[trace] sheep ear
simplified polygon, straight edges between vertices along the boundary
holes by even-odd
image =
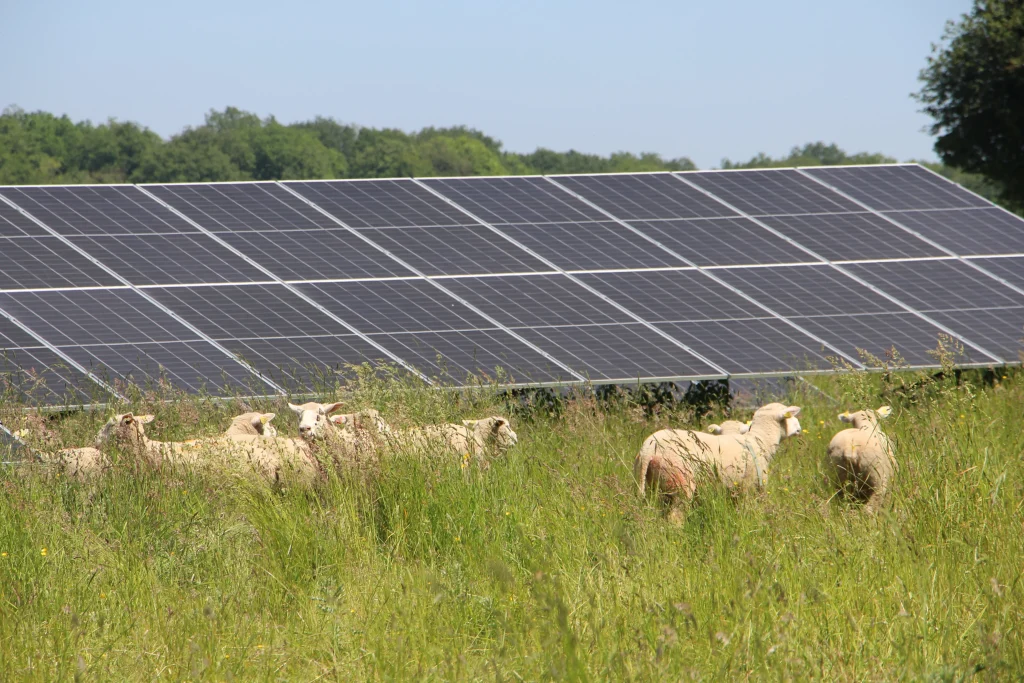
[[[260,419],[263,424],[266,424],[273,420],[276,416],[276,413],[267,413],[262,415]]]
[[[846,412],[841,413],[837,416],[839,420],[845,423],[852,423],[852,416],[848,411],[844,411]]]
[[[133,413],[129,412],[121,416],[120,421],[125,424],[130,424],[134,421],[134,417]]]
[[[492,418],[493,422],[492,427],[492,432],[498,432],[502,426],[508,422],[503,418]]]
[[[892,412],[891,406],[886,405],[882,406],[875,411],[878,417],[883,419],[889,417]]]
[[[139,416],[136,416],[136,420],[143,424],[148,424],[154,421],[155,417],[154,415],[143,415]]]
[[[293,404],[292,403],[288,403],[289,408],[294,412],[300,416],[304,413],[304,409],[302,406]]]
[[[480,421],[478,420],[463,420],[462,422],[465,427],[469,428],[473,428]]]
[[[707,426],[706,431],[711,434],[715,435],[719,435],[722,431],[722,427],[717,424],[712,424]]]
[[[261,416],[253,416],[250,420],[251,426],[258,431],[262,428],[265,422]]]
[[[322,404],[322,409],[326,415],[334,412],[342,407],[342,402],[335,402],[337,403],[326,404]]]
[[[790,418],[797,417],[802,409],[798,406],[789,406],[786,410],[785,416],[787,419]]]
[[[740,427],[740,434],[744,434],[748,432],[751,426],[752,421],[748,421]]]

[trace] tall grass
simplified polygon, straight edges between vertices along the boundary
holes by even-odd
[[[1018,678],[1024,671],[1024,554],[1023,386],[1012,376],[988,386],[958,385],[951,379],[915,386],[907,376],[849,375],[815,379],[824,392],[792,396],[808,433],[781,445],[765,492],[736,499],[717,489],[702,491],[677,524],[668,522],[653,501],[638,498],[631,476],[632,459],[644,437],[659,427],[700,422],[688,414],[648,414],[629,403],[601,403],[580,395],[553,414],[537,411],[515,417],[521,443],[484,473],[453,461],[391,457],[374,485],[338,478],[313,491],[262,489],[248,482],[121,468],[97,484],[82,484],[9,466],[0,475],[0,673],[11,680],[263,679],[268,680],[528,680],[917,679]],[[897,443],[900,468],[890,508],[873,518],[837,496],[825,481],[824,450],[844,408],[876,407],[885,400],[898,408],[885,428]],[[398,423],[448,420],[506,410],[493,392],[449,393],[364,377],[358,392],[345,396],[353,406],[373,404]],[[150,434],[170,440],[220,432],[231,414],[256,405],[185,399],[132,407],[158,415]],[[44,425],[65,445],[86,445],[107,415],[77,412]],[[294,421],[283,404],[261,403],[258,408],[278,412],[278,429],[295,435]],[[0,405],[4,424],[22,419],[18,405]]]

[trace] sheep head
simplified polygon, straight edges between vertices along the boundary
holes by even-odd
[[[121,448],[137,450],[145,448],[145,431],[143,425],[151,423],[155,419],[153,415],[135,415],[129,412],[111,417],[100,430],[96,439],[96,447],[101,449],[112,441],[116,445]]]
[[[517,444],[517,435],[511,427],[508,418],[495,416],[475,420],[463,420],[463,425],[472,431],[477,441],[487,448],[493,448],[496,452],[502,453]]]
[[[892,412],[892,408],[888,405],[884,405],[875,410],[866,409],[854,412],[846,411],[837,416],[841,421],[852,424],[854,428],[858,429],[877,426],[879,419],[884,419],[890,416]]]
[[[773,424],[778,431],[780,440],[792,437],[801,433],[801,427],[797,417],[801,409],[797,406],[789,406],[779,403],[771,403],[759,408],[754,414],[751,429],[763,425],[761,429],[771,429]]]
[[[248,412],[237,416],[232,419],[232,426],[240,428],[243,432],[256,435],[261,435],[267,437],[272,437],[277,436],[277,429],[269,423],[277,415],[274,413],[268,413]]]
[[[714,435],[733,434],[744,434],[748,432],[752,421],[743,422],[732,420],[725,420],[721,425],[717,424],[708,425],[706,429],[707,432]]]
[[[342,407],[340,402],[325,404],[314,402],[299,405],[288,403],[290,409],[299,416],[299,432],[301,437],[306,440],[321,439],[328,433],[329,425],[328,415]]]
[[[344,429],[357,430],[366,430],[377,433],[385,434],[390,432],[390,428],[376,409],[369,408],[361,410],[353,413],[334,415],[330,417],[331,422]]]

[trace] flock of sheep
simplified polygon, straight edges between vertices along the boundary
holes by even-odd
[[[145,435],[145,426],[154,420],[152,415],[119,414],[109,419],[100,430],[94,447],[47,450],[41,447],[32,451],[37,459],[78,480],[92,479],[111,467],[110,449],[149,466],[217,470],[253,476],[272,484],[308,486],[327,476],[330,471],[371,473],[389,450],[447,453],[461,458],[463,469],[473,464],[486,469],[491,458],[502,454],[518,442],[507,418],[496,416],[462,422],[403,429],[391,428],[374,408],[347,414],[336,414],[342,404],[312,402],[300,405],[288,404],[298,418],[299,439],[281,437],[270,423],[276,414],[249,412],[235,417],[226,431],[220,436],[179,442],[154,441]],[[729,421],[709,427],[706,433],[687,429],[663,429],[647,437],[635,459],[634,472],[641,494],[655,490],[674,515],[679,501],[692,498],[699,485],[716,480],[736,492],[765,486],[771,461],[781,441],[800,433],[799,407],[772,403],[759,408],[748,423]],[[828,456],[840,489],[866,501],[866,510],[875,511],[886,499],[896,466],[892,442],[881,430],[878,422],[892,411],[885,405],[878,409],[839,414],[839,419],[853,426],[836,434],[828,446]],[[25,429],[15,433],[22,438],[32,436]]]

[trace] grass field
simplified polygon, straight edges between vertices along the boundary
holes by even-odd
[[[631,462],[645,436],[662,426],[703,424],[721,417],[668,411],[651,416],[627,402],[600,403],[581,395],[553,416],[538,410],[513,415],[520,445],[484,473],[462,470],[458,461],[424,463],[411,457],[389,458],[379,481],[369,487],[338,478],[314,491],[271,492],[248,483],[177,474],[136,474],[121,468],[99,484],[77,484],[20,467],[4,467],[0,479],[0,676],[9,680],[611,680],[825,679],[830,680],[1010,680],[1024,677],[1024,478],[1022,416],[1024,377],[1011,374],[986,387],[944,380],[898,392],[917,377],[854,374],[814,379],[838,404],[815,392],[791,396],[807,433],[780,446],[766,491],[736,500],[716,489],[701,493],[678,524],[667,523],[655,503],[639,498],[632,483]],[[884,399],[897,409],[885,428],[896,441],[900,469],[891,506],[874,518],[834,496],[822,477],[825,445],[842,426],[834,415],[846,408],[877,407]],[[460,394],[368,384],[344,396],[353,406],[375,404],[397,425],[508,411],[490,391]],[[132,408],[158,415],[149,435],[172,440],[219,432],[245,406],[181,399],[167,405],[142,401]],[[79,413],[47,424],[68,445],[88,444],[107,414]],[[282,404],[266,403],[283,434],[296,434],[294,420]],[[20,427],[20,406],[0,404],[0,421]]]

